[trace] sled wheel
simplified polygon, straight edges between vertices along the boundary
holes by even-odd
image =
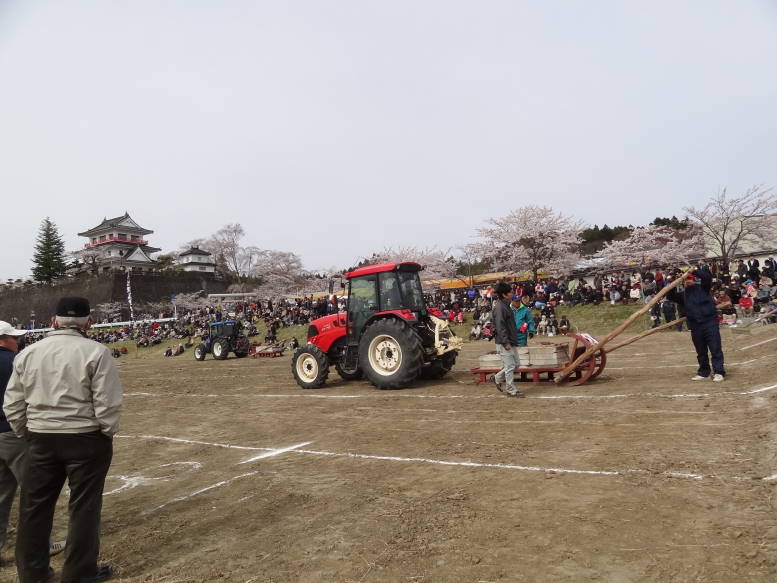
[[[596,361],[596,367],[594,372],[588,380],[592,380],[599,376],[604,369],[606,365],[606,352],[602,351],[598,351],[594,356]]]

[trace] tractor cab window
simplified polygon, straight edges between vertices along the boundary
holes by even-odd
[[[401,290],[403,301],[403,307],[415,312],[420,312],[424,310],[424,301],[420,279],[419,275],[417,271],[399,271],[397,274]]]
[[[376,284],[377,282],[377,275],[369,275],[367,276],[355,278],[350,281],[350,287],[348,303],[348,313],[349,335],[354,338],[357,343],[362,329],[369,318],[377,311],[378,307]]]
[[[402,308],[402,296],[400,290],[400,286],[396,272],[385,272],[379,274],[380,311],[395,310]]]

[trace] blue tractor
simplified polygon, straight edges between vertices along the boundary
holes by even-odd
[[[213,323],[210,326],[208,335],[203,342],[197,345],[194,350],[194,356],[196,360],[203,361],[208,353],[212,353],[214,359],[221,360],[226,359],[230,351],[234,352],[235,356],[239,358],[246,357],[249,353],[249,349],[250,345],[249,340],[242,332],[243,327],[240,322],[232,320],[227,320]]]

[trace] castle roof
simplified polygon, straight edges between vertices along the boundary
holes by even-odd
[[[153,233],[154,231],[140,227],[126,212],[121,216],[109,219],[105,217],[102,222],[96,226],[84,232],[78,233],[79,236],[89,237],[103,233],[108,230],[120,228],[131,232],[134,234],[140,234],[144,235]]]
[[[201,249],[197,247],[190,247],[189,249],[179,254],[179,257],[190,255],[194,255],[211,256],[211,253]]]
[[[154,260],[149,257],[143,250],[142,248],[138,247],[132,252],[124,257],[124,261],[127,262],[134,261],[132,262],[154,263]]]

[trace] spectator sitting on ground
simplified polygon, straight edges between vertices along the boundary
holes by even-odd
[[[564,334],[568,333],[571,329],[571,325],[570,322],[566,316],[562,316],[559,325],[559,332],[560,334]]]

